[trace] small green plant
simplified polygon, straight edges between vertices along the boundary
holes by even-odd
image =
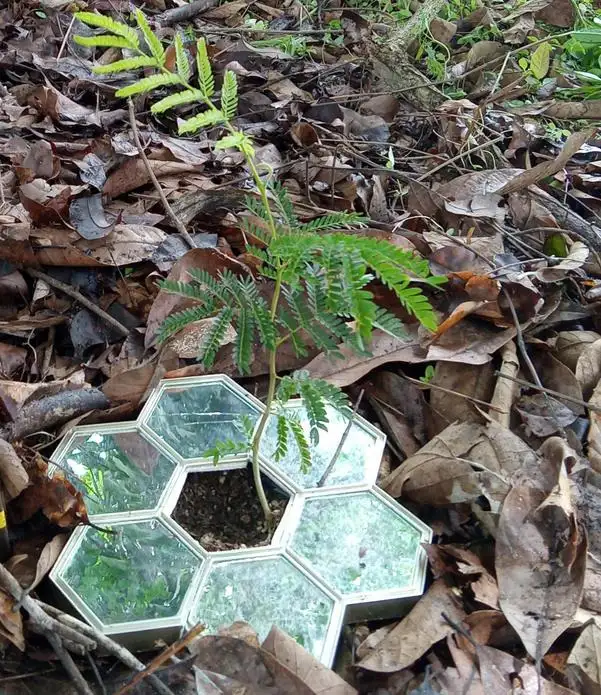
[[[288,343],[298,356],[307,356],[310,342],[326,354],[338,355],[341,341],[359,353],[367,353],[374,328],[378,328],[396,336],[404,334],[401,320],[376,304],[368,285],[377,278],[395,294],[401,305],[431,331],[437,324],[432,305],[412,278],[427,286],[438,287],[446,278],[431,276],[427,262],[385,240],[340,231],[362,225],[362,218],[354,213],[333,213],[305,222],[299,220],[285,188],[260,171],[251,139],[233,125],[237,104],[237,83],[235,73],[226,69],[221,87],[219,105],[215,105],[216,83],[203,38],[196,43],[196,84],[192,84],[192,70],[179,33],[174,38],[176,68],[172,71],[166,65],[165,50],[141,11],[134,11],[139,31],[102,15],[86,12],[75,15],[84,23],[104,29],[106,33],[89,37],[74,37],[82,45],[121,48],[128,55],[121,60],[94,68],[97,73],[120,73],[142,68],[155,71],[117,91],[117,96],[128,97],[170,88],[176,90],[150,105],[152,113],[161,113],[185,104],[196,104],[203,110],[179,123],[179,134],[189,134],[208,127],[221,127],[225,134],[215,142],[215,149],[236,148],[244,155],[258,195],[247,199],[248,215],[240,220],[249,252],[259,260],[259,278],[270,283],[267,297],[254,277],[223,271],[215,277],[203,270],[190,270],[190,282],[163,282],[163,289],[195,301],[197,305],[168,317],[160,329],[163,341],[193,322],[211,317],[214,322],[200,349],[199,358],[207,369],[212,366],[229,325],[235,326],[234,361],[241,375],[249,373],[256,344],[267,353],[269,380],[264,412],[248,442],[219,442],[210,454],[217,457],[251,449],[254,483],[267,521],[273,518],[262,486],[259,467],[259,445],[271,415],[277,417],[277,441],[273,456],[276,461],[286,455],[289,433],[297,444],[304,467],[310,465],[310,447],[298,420],[290,416],[284,404],[295,395],[302,396],[310,425],[310,442],[317,443],[320,431],[327,430],[327,403],[339,408],[348,403],[341,389],[301,371],[281,378],[277,372],[277,352]]]
[[[432,365],[428,365],[425,370],[425,371],[424,375],[419,378],[420,381],[425,384],[429,384],[433,378],[435,374],[435,370],[433,366]]]

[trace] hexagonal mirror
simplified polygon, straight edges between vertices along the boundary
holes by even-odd
[[[194,601],[190,618],[191,623],[200,622],[206,626],[208,632],[216,632],[219,628],[240,620],[248,622],[258,634],[260,641],[265,638],[274,624],[287,633],[318,659],[322,655],[335,604],[332,598],[290,560],[280,555],[275,557],[228,560],[214,562]]]
[[[229,441],[240,443],[248,440],[248,431],[253,429],[261,414],[261,403],[227,377],[200,378],[186,380],[182,385],[181,380],[163,383],[155,396],[147,405],[141,417],[144,426],[157,438],[185,460],[195,460],[207,458],[206,452],[220,442]]]
[[[155,519],[134,523],[114,524],[103,531],[87,526],[78,545],[59,573],[58,579],[66,584],[84,606],[105,626],[134,621],[143,621],[171,617],[178,613],[195,573],[203,561],[160,521]]]
[[[414,587],[416,573],[419,566],[418,555],[422,551],[420,544],[425,539],[423,531],[411,522],[403,513],[402,508],[393,502],[389,504],[380,496],[371,491],[309,497],[305,500],[300,518],[290,542],[289,548],[307,563],[317,575],[344,595],[367,592],[390,591],[400,591]]]
[[[175,462],[168,458],[142,436],[135,425],[75,428],[53,460],[75,486],[83,492],[88,513],[92,515],[147,510],[151,510],[156,507],[176,466]]]
[[[269,419],[261,445],[260,453],[266,464],[289,477],[301,489],[309,489],[317,487],[333,458],[346,430],[351,416],[352,422],[341,450],[321,486],[326,487],[361,484],[373,484],[376,479],[385,443],[385,436],[363,418],[347,410],[341,411],[328,406],[328,431],[320,433],[319,444],[311,446],[311,467],[303,472],[300,463],[301,459],[297,444],[289,432],[287,454],[276,463],[273,456],[277,440],[277,418],[273,417]],[[310,441],[310,426],[301,400],[292,400],[285,407],[295,411],[306,435],[307,441]]]

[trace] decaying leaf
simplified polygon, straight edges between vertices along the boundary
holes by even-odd
[[[414,501],[431,505],[445,505],[464,502],[471,502],[483,495],[487,498],[493,512],[498,511],[510,487],[511,477],[526,463],[533,466],[537,456],[526,444],[509,430],[494,423],[484,426],[474,423],[458,423],[449,426],[408,459],[381,483],[384,489],[394,497],[406,496]]]
[[[23,631],[23,626],[21,612],[15,609],[15,603],[13,598],[4,591],[0,589],[0,641],[5,643],[10,642],[21,651],[25,651],[25,641]]]
[[[29,477],[18,455],[12,445],[0,437],[0,478],[9,499],[17,497],[29,484]]]
[[[383,673],[390,673],[409,667],[432,646],[454,631],[451,625],[442,617],[443,613],[458,625],[466,614],[443,579],[437,579],[406,617],[395,627],[384,635],[361,660],[358,665],[362,668]]]
[[[545,449],[550,470],[554,469],[554,482],[550,484],[551,476],[524,480],[510,490],[503,503],[497,532],[495,564],[500,594],[500,605],[507,619],[519,635],[528,652],[535,660],[540,661],[553,643],[571,623],[581,599],[585,572],[587,541],[579,526],[572,504],[568,480],[563,459],[552,454],[553,442],[553,438],[547,440]]]

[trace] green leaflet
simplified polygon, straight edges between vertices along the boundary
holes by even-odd
[[[165,52],[161,42],[151,29],[145,16],[142,11],[136,8],[135,13],[137,23],[144,37],[146,43],[151,52],[152,55],[160,66],[164,65],[165,59]]]
[[[158,101],[151,106],[151,111],[156,114],[171,110],[179,106],[188,104],[198,102],[202,99],[202,92],[196,89],[192,89],[174,93]]]
[[[171,85],[180,83],[177,75],[169,73],[160,73],[142,79],[133,84],[120,89],[116,92],[116,96],[124,98],[138,94],[150,92],[159,87],[164,86]]]
[[[205,127],[224,123],[225,119],[223,113],[216,109],[211,109],[180,123],[178,128],[179,134],[193,133]]]
[[[214,94],[215,88],[213,73],[207,53],[206,43],[203,37],[197,41],[197,51],[196,58],[197,62],[198,80],[200,89],[204,96],[208,99]]]
[[[109,17],[91,12],[78,12],[74,14],[77,19],[86,24],[104,29],[110,33],[127,39],[131,46],[135,47],[139,46],[138,36],[135,30],[124,24],[116,21]]]
[[[230,70],[226,70],[224,76],[221,95],[221,109],[227,121],[231,121],[236,114],[238,102],[237,81],[235,73]]]
[[[189,81],[191,73],[188,57],[184,46],[181,34],[178,32],[175,36],[174,42],[176,57],[176,64],[177,72],[183,82],[186,83]]]
[[[106,74],[124,72],[145,67],[157,67],[157,62],[155,58],[150,56],[137,56],[130,58],[122,59],[106,65],[94,66],[93,72],[97,74]]]

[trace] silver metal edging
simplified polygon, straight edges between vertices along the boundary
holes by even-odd
[[[148,424],[149,417],[164,391],[179,387],[193,388],[200,385],[213,383],[222,384],[235,394],[242,400],[249,402],[262,414],[266,408],[262,402],[245,389],[237,384],[233,379],[224,375],[204,375],[195,377],[182,377],[174,379],[167,379],[160,382],[146,402],[137,419],[140,429],[144,431],[145,436],[177,462],[184,465],[214,466],[212,459],[200,457],[194,458],[184,458],[170,445],[159,437]],[[222,457],[219,465],[235,462],[239,455]],[[260,418],[258,418],[254,432],[258,426]]]
[[[254,560],[277,558],[282,557],[321,591],[332,603],[332,609],[324,638],[324,645],[318,660],[328,667],[332,665],[335,656],[345,612],[345,606],[340,596],[328,586],[311,571],[301,564],[284,549],[276,547],[265,547],[226,551],[212,554],[210,560],[202,569],[196,591],[191,602],[190,609],[185,621],[185,629],[190,629],[197,624],[193,619],[194,607],[200,600],[208,579],[213,569],[220,564],[248,562]]]

